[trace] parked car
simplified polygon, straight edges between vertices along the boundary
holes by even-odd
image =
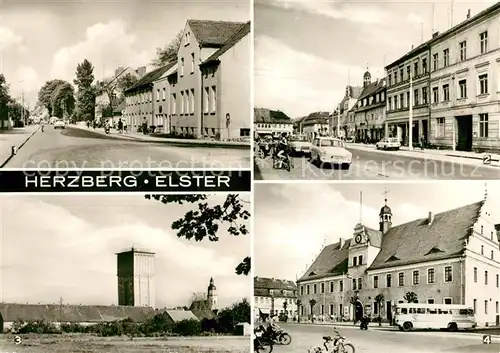
[[[296,155],[310,155],[312,146],[311,142],[308,140],[307,136],[303,135],[293,135],[292,137],[291,135],[289,145],[293,154]]]
[[[343,169],[349,169],[352,161],[352,153],[345,148],[345,143],[341,140],[336,138],[330,137],[316,137],[313,141],[311,151],[311,160],[317,163],[319,167],[324,163],[332,164],[330,165],[335,166],[339,166]]]
[[[386,137],[376,143],[376,147],[377,149],[390,150],[399,150],[401,146],[400,142],[399,142],[398,138],[390,138]]]
[[[54,129],[65,129],[65,125],[66,125],[64,121],[62,120],[58,120],[54,122]]]

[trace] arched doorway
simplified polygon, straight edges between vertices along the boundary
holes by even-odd
[[[364,314],[364,310],[363,305],[358,299],[355,303],[354,308],[354,315],[355,321],[359,321],[363,318]]]

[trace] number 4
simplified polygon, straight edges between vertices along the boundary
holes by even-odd
[[[483,344],[491,344],[491,335],[484,335],[483,338]]]

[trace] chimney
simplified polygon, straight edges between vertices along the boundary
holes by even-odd
[[[411,48],[412,51],[414,49],[414,45],[412,45]]]
[[[434,32],[436,33],[433,33],[432,37],[433,39],[437,37],[439,34],[439,32]]]
[[[467,17],[465,18],[470,19],[471,11],[472,10],[468,9],[467,16]]]
[[[340,237],[342,238],[339,238],[340,249],[342,249],[345,243],[345,242],[344,238]]]
[[[431,225],[433,223],[434,217],[433,213],[431,212],[429,212],[428,219],[428,225]]]
[[[138,73],[139,77],[143,77],[146,73],[146,67],[144,66],[140,67],[138,67],[136,71]]]

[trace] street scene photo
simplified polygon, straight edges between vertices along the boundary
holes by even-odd
[[[251,136],[252,109],[250,101],[251,61],[251,5],[249,0],[224,1],[204,0],[194,2],[158,1],[53,1],[20,2],[6,0],[1,3],[0,43],[1,47],[0,72],[0,168],[162,168],[249,169],[251,165]]]
[[[254,14],[255,21],[254,108],[254,167],[256,180],[487,180],[500,178],[500,82],[497,78],[500,45],[497,40],[500,3],[493,1],[462,2],[454,1],[400,1],[386,0],[369,3],[365,2],[256,0]]]
[[[211,195],[88,195],[0,196],[2,220],[0,227],[1,254],[0,261],[0,347],[2,351],[23,353],[116,352],[248,353],[251,343],[251,316],[250,235],[248,231],[250,216],[250,194]]]
[[[253,315],[257,333],[254,342],[254,351],[271,352],[347,352],[366,353],[385,352],[418,353],[497,353],[500,349],[500,215],[496,211],[499,207],[500,182],[449,181],[425,183],[371,183],[257,184],[255,189],[254,268],[254,300]]]

